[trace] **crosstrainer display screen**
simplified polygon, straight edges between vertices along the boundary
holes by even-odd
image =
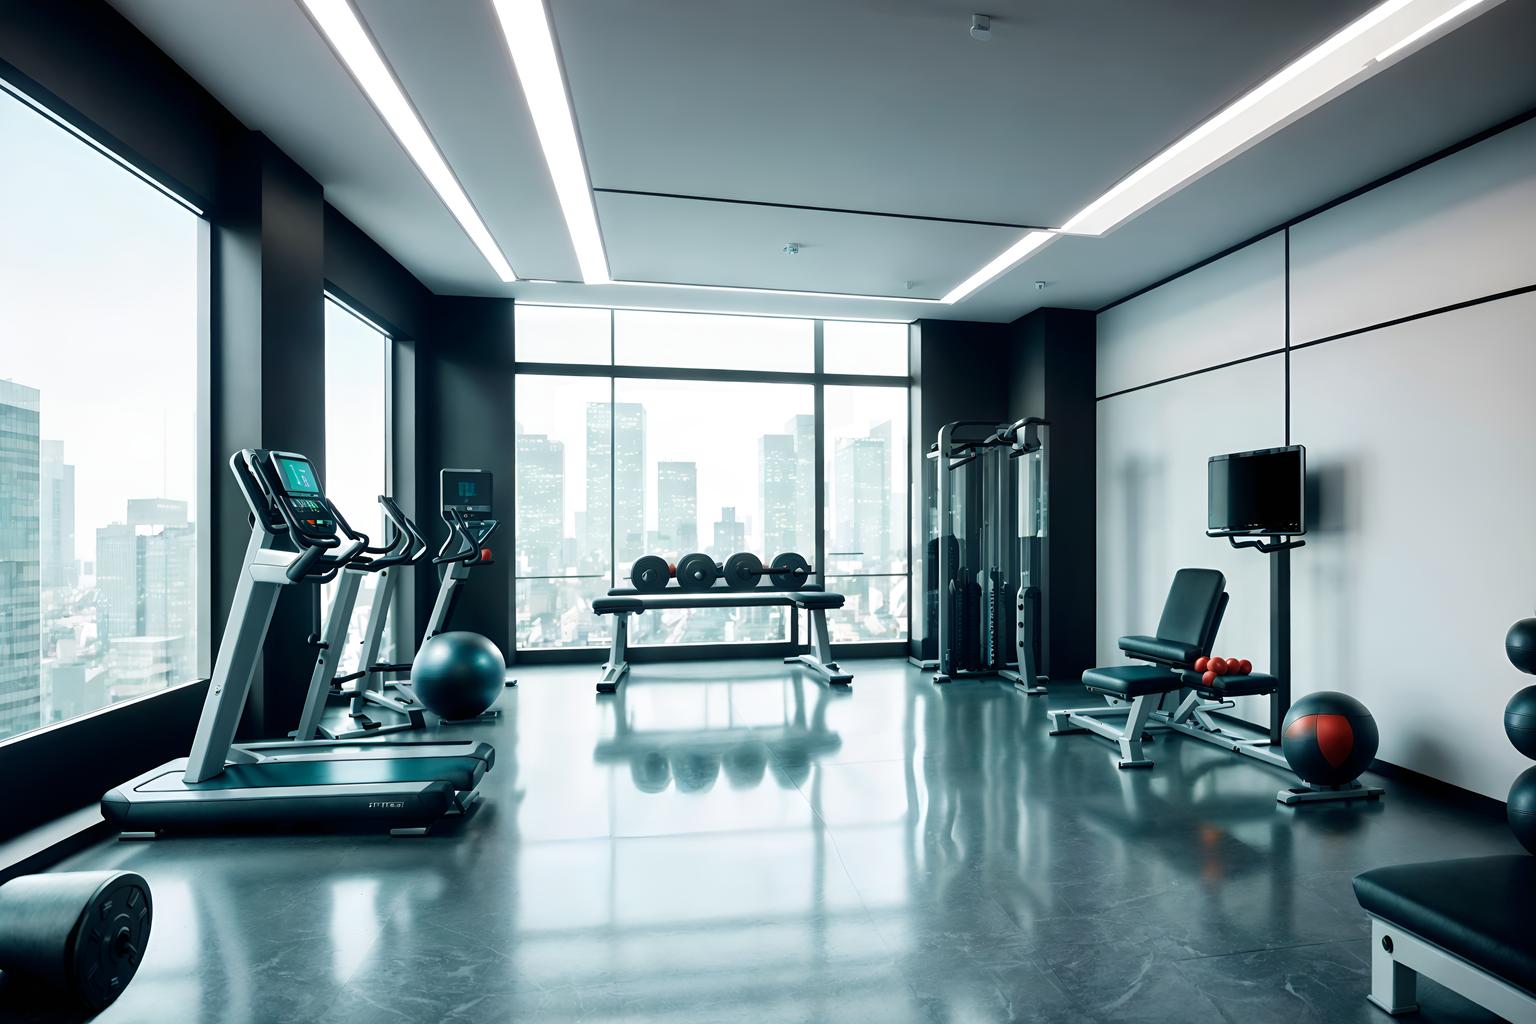
[[[321,492],[312,466],[307,460],[279,456],[275,460],[285,490],[292,496],[318,496]]]

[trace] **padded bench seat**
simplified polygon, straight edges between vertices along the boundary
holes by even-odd
[[[1152,694],[1161,694],[1180,690],[1183,685],[1178,675],[1169,669],[1154,665],[1123,665],[1086,670],[1081,678],[1085,687],[1125,700]]]
[[[1523,854],[1492,856],[1390,866],[1366,871],[1353,879],[1357,901],[1390,940],[1385,949],[1380,935],[1373,936],[1373,957],[1384,956],[1409,978],[1398,977],[1395,993],[1378,990],[1374,959],[1372,1001],[1391,1012],[1402,1012],[1413,1004],[1412,975],[1421,972],[1508,1018],[1531,1020],[1536,1000],[1525,1007],[1526,1013],[1513,1012],[1511,1004],[1494,1005],[1488,992],[1469,991],[1477,985],[1457,984],[1455,967],[1469,967],[1519,991],[1528,1001],[1536,997],[1536,929],[1531,928],[1536,912],[1536,857]],[[1466,964],[1451,963],[1447,978],[1437,971],[1433,958],[1420,959],[1413,940],[1421,940]]]
[[[726,591],[670,592],[600,597],[593,600],[593,611],[599,615],[655,610],[724,607],[793,606],[806,609],[840,609],[846,602],[843,594],[823,591]]]
[[[800,664],[834,687],[851,687],[852,675],[843,672],[833,659],[826,619],[826,611],[843,608],[845,596],[814,585],[795,591],[766,588],[737,590],[721,586],[699,591],[684,591],[672,588],[659,592],[642,593],[628,587],[611,589],[607,596],[594,599],[592,605],[595,615],[614,615],[610,655],[597,686],[598,693],[615,693],[629,671],[627,655],[629,622],[632,616],[648,611],[715,608],[790,606],[807,612],[809,652],[784,658],[786,664]]]
[[[1204,696],[1217,700],[1274,693],[1280,683],[1277,677],[1266,673],[1252,673],[1245,675],[1217,676],[1209,686],[1202,681],[1202,674],[1190,670],[1181,670],[1182,686],[1195,690]]]

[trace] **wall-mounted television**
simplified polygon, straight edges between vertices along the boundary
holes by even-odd
[[[1305,446],[1292,446],[1212,456],[1208,463],[1208,536],[1265,535],[1300,535],[1305,533],[1304,508]]]

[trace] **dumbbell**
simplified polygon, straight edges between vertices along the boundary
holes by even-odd
[[[676,574],[676,566],[670,564],[664,559],[655,555],[644,555],[633,564],[630,575],[630,582],[636,590],[642,592],[659,592],[665,589],[669,580]]]
[[[776,556],[766,570],[758,557],[751,553],[741,552],[731,556],[724,565],[722,571],[727,587],[736,590],[756,589],[762,576],[769,576],[775,588],[792,591],[799,590],[809,581],[810,564],[798,553],[788,552]]]

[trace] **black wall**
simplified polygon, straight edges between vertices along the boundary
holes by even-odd
[[[432,311],[428,290],[326,203],[321,187],[269,141],[244,126],[107,4],[90,0],[0,0],[0,77],[204,209],[209,221],[204,238],[208,260],[200,318],[208,333],[207,359],[200,375],[207,392],[211,441],[202,475],[209,485],[209,507],[200,514],[212,533],[208,578],[212,644],[216,648],[249,532],[244,502],[233,489],[226,464],[232,450],[246,446],[298,448],[312,455],[325,471],[324,402],[328,387],[323,344],[323,290],[329,286],[399,333],[396,414],[414,439],[413,410],[399,403],[401,381],[410,384],[416,340],[426,337]],[[48,781],[8,796],[0,835],[13,835],[89,802],[126,778],[187,751],[207,684],[200,681],[0,743],[0,774]],[[309,628],[310,605],[301,587],[284,595],[243,727],[243,735],[281,735],[293,727],[314,654],[301,643]],[[397,473],[396,479],[414,485],[414,473]]]
[[[1049,421],[1049,536],[1050,588],[1048,670],[1055,679],[1077,678],[1094,660],[1096,603],[1096,503],[1095,314],[1091,311],[1046,308],[1035,311],[1009,325],[1013,358],[1010,387],[1019,415],[1039,415]]]
[[[417,352],[407,369],[414,391],[411,403],[416,410],[414,479],[421,527],[435,548],[446,536],[447,529],[436,514],[439,471],[445,467],[490,469],[495,479],[495,504],[502,526],[489,540],[496,557],[494,565],[475,569],[464,583],[451,620],[453,628],[478,632],[490,638],[510,660],[514,550],[512,504],[514,473],[513,352],[514,308],[511,300],[476,298],[438,297],[433,304],[431,353]],[[415,638],[420,639],[438,582],[432,571],[415,571]],[[403,424],[396,421],[396,437],[404,436]]]

